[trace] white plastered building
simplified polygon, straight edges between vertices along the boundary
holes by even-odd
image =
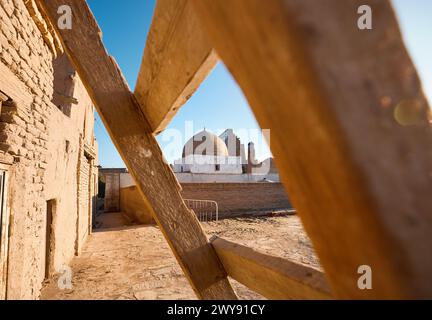
[[[194,135],[184,146],[181,159],[174,161],[173,168],[175,173],[191,173],[214,174],[243,174],[242,160],[242,156],[230,156],[227,146],[221,138],[210,132],[204,129],[204,130]]]

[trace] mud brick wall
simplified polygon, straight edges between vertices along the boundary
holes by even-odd
[[[220,217],[239,216],[243,215],[262,214],[282,210],[292,209],[283,186],[281,183],[182,183],[182,195],[184,199],[207,200],[212,200],[218,203]],[[120,189],[120,209],[132,220],[146,224],[154,222],[149,212],[145,210],[146,207],[136,186],[130,186]]]
[[[76,253],[80,253],[89,233],[89,229],[91,226],[89,222],[90,216],[91,204],[89,200],[89,194],[91,179],[92,179],[91,175],[91,161],[85,156],[84,152],[80,152],[80,157],[78,165],[78,209],[80,213],[79,217],[78,226],[77,233],[78,231],[78,240],[76,244]]]
[[[40,30],[47,27],[41,19],[40,13],[35,13],[33,0],[0,0],[0,92],[6,96],[8,101],[2,103],[0,119],[0,152],[7,154],[13,159],[8,173],[10,185],[8,192],[8,206],[11,217],[11,231],[9,247],[8,299],[33,299],[38,297],[45,274],[45,245],[47,201],[54,199],[56,203],[53,221],[53,237],[55,244],[52,248],[52,258],[50,266],[54,272],[69,262],[75,253],[78,226],[78,179],[79,159],[82,154],[82,139],[89,139],[88,143],[93,143],[93,132],[84,132],[83,127],[93,127],[93,108],[87,94],[79,81],[77,92],[79,104],[74,106],[72,114],[68,117],[52,103],[54,78],[53,61],[58,53],[54,45],[47,40],[53,40],[53,36]],[[88,180],[83,179],[84,189],[88,190]]]
[[[277,210],[290,209],[291,205],[288,199],[285,191],[281,183],[182,183],[182,195],[184,199],[212,200],[218,202],[220,216],[249,214],[254,213],[275,211]]]
[[[120,207],[122,212],[128,216],[130,220],[138,223],[147,224],[151,224],[155,222],[150,212],[146,211],[146,206],[136,186],[130,186],[132,187],[120,188],[119,192],[120,198]]]

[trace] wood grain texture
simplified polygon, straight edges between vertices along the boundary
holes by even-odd
[[[216,237],[210,240],[213,247],[214,247],[229,276],[251,289],[261,294],[268,299],[331,299],[331,295],[324,275],[321,271],[305,266],[277,257],[260,253],[250,248]]]
[[[54,25],[57,18],[57,8],[61,5],[69,5],[73,13],[73,30],[56,30],[60,35],[64,48],[86,87],[111,137],[136,183],[148,208],[152,213],[198,297],[205,299],[235,299],[236,297],[227,279],[223,268],[194,214],[187,209],[181,197],[178,183],[168,164],[164,161],[161,151],[152,133],[149,123],[141,111],[122,74],[113,59],[108,56],[100,37],[100,31],[94,17],[84,0],[39,0]]]
[[[243,90],[261,127],[271,129],[271,147],[285,187],[313,243],[336,297],[345,298],[432,298],[432,213],[432,150],[431,128],[428,122],[428,105],[422,92],[420,81],[404,45],[393,9],[388,0],[372,0],[367,2],[373,9],[373,30],[359,30],[357,26],[357,8],[365,2],[358,0],[289,0],[242,0],[232,1],[210,0],[193,0],[196,11],[207,31],[214,47]],[[360,290],[356,284],[360,276],[357,272],[360,265],[369,265],[372,269],[373,290]]]
[[[154,132],[158,133],[164,130],[180,108],[190,97],[213,69],[218,59],[199,23],[193,10],[191,2],[187,0],[157,0],[153,21],[149,32],[135,91],[135,95]]]

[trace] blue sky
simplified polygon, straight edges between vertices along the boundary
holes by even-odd
[[[271,155],[262,137],[257,134],[259,128],[246,100],[235,82],[223,64],[219,64],[188,102],[182,108],[170,124],[167,131],[158,136],[158,141],[165,152],[165,155],[170,162],[180,157],[183,144],[190,136],[185,136],[185,126],[192,122],[194,132],[205,128],[216,133],[223,129],[230,128],[237,130],[243,143],[247,144],[251,140],[257,144],[257,157],[262,160]],[[156,0],[87,0],[103,32],[103,40],[108,51],[117,61],[132,89],[135,85],[140,66],[146,38],[150,25]],[[407,46],[421,76],[426,94],[432,103],[432,21],[430,17],[432,13],[432,0],[393,0]],[[95,132],[99,145],[99,162],[104,167],[124,167],[123,163],[111,141],[100,119],[96,116]],[[178,129],[182,134],[182,143],[175,144],[175,148],[168,148],[174,144],[169,134]]]
[[[432,103],[432,17],[432,0],[393,0],[393,4],[396,10],[406,45],[408,49],[419,74],[422,80],[423,87],[430,104]]]

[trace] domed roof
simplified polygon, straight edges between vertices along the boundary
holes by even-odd
[[[184,146],[182,154],[182,159],[189,155],[200,155],[223,156],[228,156],[228,150],[226,144],[219,137],[212,133],[204,130],[198,133],[191,138]]]

